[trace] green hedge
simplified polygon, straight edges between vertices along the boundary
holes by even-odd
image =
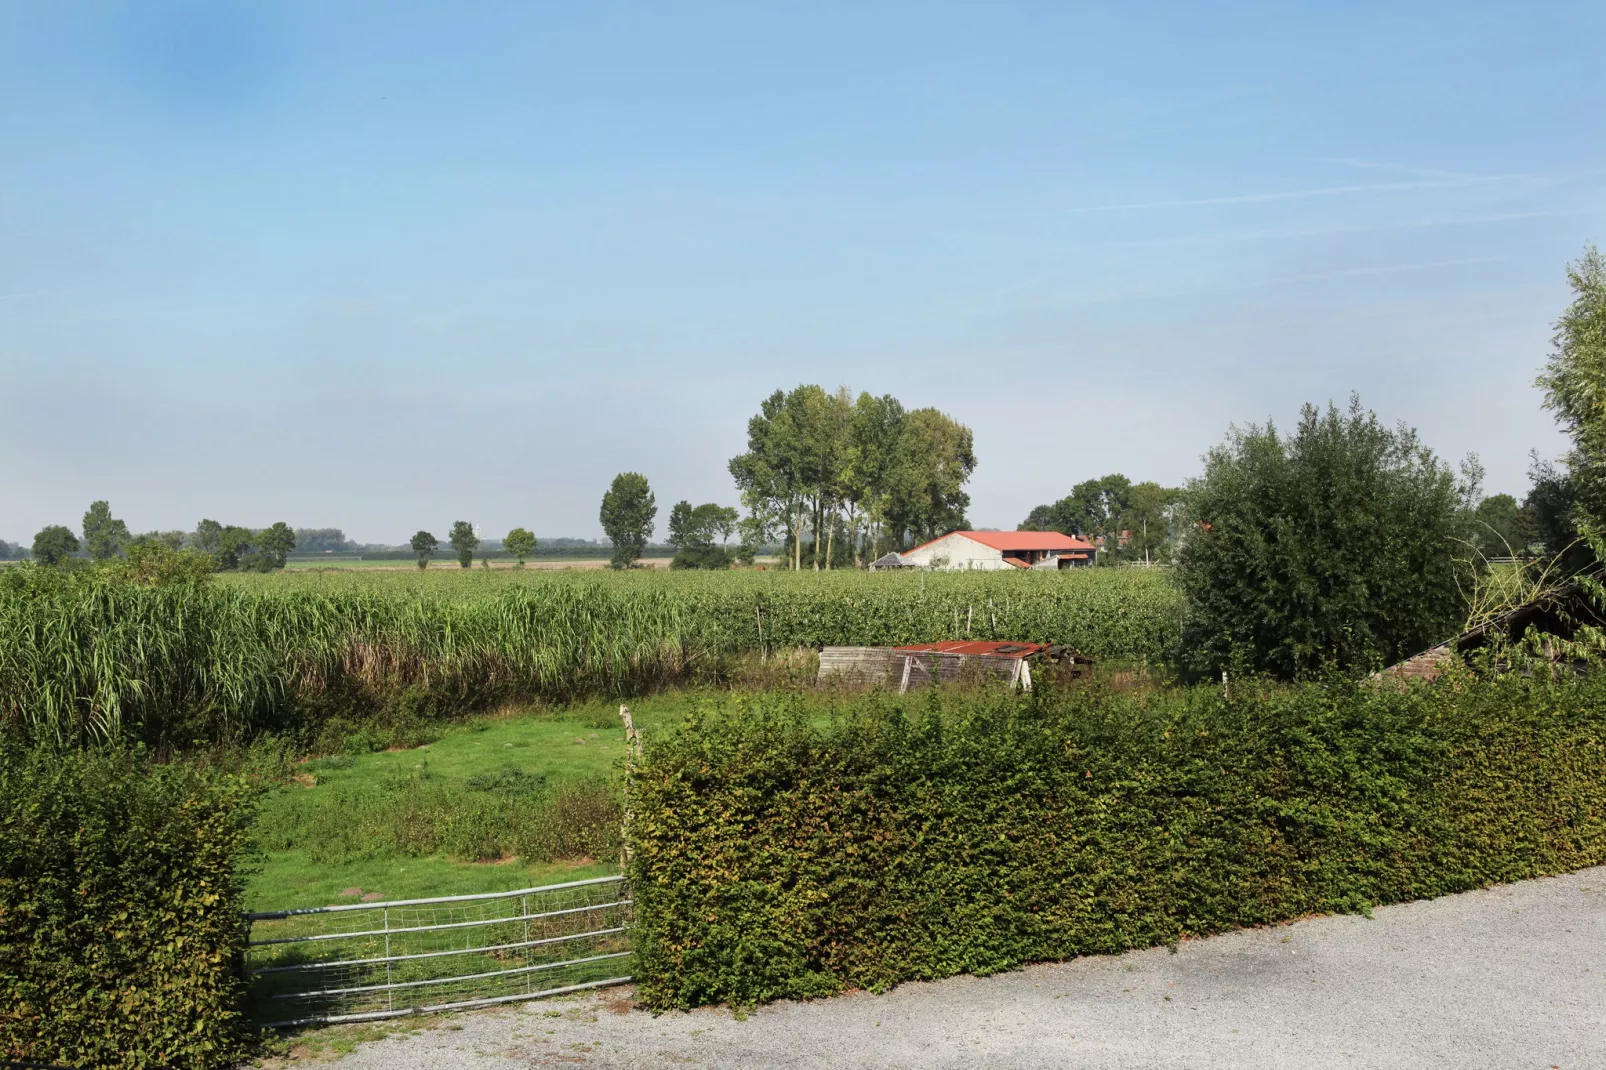
[[[1554,683],[1448,681],[1403,692],[1329,682],[1220,698],[1219,689],[1121,694],[1098,685],[1053,695],[870,697],[828,726],[809,725],[801,710],[765,699],[737,714],[709,711],[690,720],[679,733],[650,741],[634,791],[632,882],[637,899],[640,994],[656,1009],[805,997],[1155,945],[1234,928],[1430,896],[1606,862],[1606,681]]]
[[[242,781],[174,766],[156,766],[128,753],[24,751],[14,744],[0,744],[0,1058],[89,1067],[224,1067],[239,1059],[250,1036],[239,966],[247,933],[242,918],[240,865],[250,819],[246,788]]]

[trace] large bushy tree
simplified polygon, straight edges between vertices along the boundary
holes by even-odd
[[[289,554],[297,548],[297,538],[294,530],[281,521],[258,533],[256,539],[256,549],[262,560],[262,564],[268,567],[261,570],[284,568]]]
[[[694,508],[683,499],[673,507],[670,514],[668,542],[677,550],[669,566],[673,569],[724,569],[730,566],[733,557],[725,546],[715,544],[716,538],[725,543],[738,527],[739,513],[733,508],[720,506],[716,503],[705,503]]]
[[[249,528],[236,525],[228,525],[222,527],[217,539],[215,552],[220,570],[231,571],[239,569],[251,554],[254,534]]]
[[[32,558],[43,565],[50,566],[59,565],[79,550],[80,544],[78,539],[68,527],[61,525],[51,525],[41,530],[34,538],[31,549]]]
[[[844,387],[833,394],[816,385],[805,385],[768,396],[748,426],[748,449],[729,463],[749,514],[743,529],[749,541],[782,535],[790,567],[819,569],[850,561],[855,564],[886,547],[900,547],[964,526],[970,498],[963,489],[976,465],[971,430],[935,409],[908,411],[892,396],[851,395]]]
[[[1486,558],[1513,556],[1523,557],[1537,537],[1537,530],[1530,511],[1509,494],[1501,493],[1488,496],[1478,503],[1473,515],[1472,542]]]
[[[611,563],[614,568],[628,568],[641,558],[651,537],[657,512],[654,496],[645,475],[627,471],[616,476],[602,500],[599,514],[601,526],[615,548]]]
[[[1053,531],[1102,542],[1104,559],[1149,564],[1170,559],[1175,533],[1178,506],[1182,499],[1182,491],[1152,482],[1133,484],[1125,475],[1115,473],[1075,484],[1070,494],[1054,503],[1036,506],[1018,527],[1026,531]]]
[[[460,520],[454,522],[450,530],[449,541],[456,554],[460,567],[467,568],[471,566],[474,552],[480,542],[471,522]]]
[[[1354,398],[1348,412],[1306,406],[1291,436],[1270,426],[1236,429],[1206,457],[1204,474],[1188,486],[1189,530],[1182,544],[1177,575],[1187,605],[1178,659],[1190,670],[1214,674],[1235,665],[1289,679],[1325,666],[1362,667],[1411,655],[1449,636],[1463,619],[1470,562],[1466,550],[1468,489],[1408,428],[1386,428]]]
[[[125,522],[112,516],[108,501],[102,500],[93,502],[82,518],[83,546],[94,561],[106,561],[120,554],[130,540],[130,532]]]
[[[191,544],[193,548],[205,553],[218,554],[221,548],[221,541],[224,528],[220,522],[210,519],[201,519],[191,537]]]
[[[1531,475],[1534,481],[1526,505],[1547,552],[1562,555],[1568,569],[1582,569],[1602,559],[1606,534],[1606,260],[1595,246],[1588,246],[1579,261],[1568,266],[1567,275],[1574,298],[1555,325],[1550,358],[1536,383],[1545,390],[1545,403],[1571,442],[1563,466],[1552,465],[1535,457]]]
[[[516,559],[518,567],[523,568],[526,560],[535,551],[537,544],[537,539],[531,532],[522,527],[516,527],[509,532],[503,541],[503,548]]]
[[[417,558],[418,569],[426,569],[430,559],[438,549],[438,539],[428,531],[420,530],[410,539],[410,546]]]

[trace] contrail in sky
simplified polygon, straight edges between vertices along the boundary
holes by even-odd
[[[1106,205],[1071,209],[1072,214],[1165,208],[1229,205],[1286,201],[1366,193],[1375,193],[1433,189],[1460,188],[1509,182],[1534,177],[1526,175],[1505,175],[1459,179],[1366,184],[1317,188],[1313,189],[1192,199]]]

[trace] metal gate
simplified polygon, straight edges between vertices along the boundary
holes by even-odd
[[[247,914],[251,927],[247,965],[263,1025],[281,1027],[364,1020],[459,1009],[538,998],[627,982],[632,901],[623,877],[606,877],[506,892],[367,903]]]

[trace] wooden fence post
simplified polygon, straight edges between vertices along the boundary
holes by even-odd
[[[627,869],[630,856],[629,838],[633,813],[632,792],[633,779],[641,753],[641,736],[634,724],[630,709],[627,705],[620,705],[619,713],[625,730],[626,753],[624,799],[621,834],[621,870]]]

